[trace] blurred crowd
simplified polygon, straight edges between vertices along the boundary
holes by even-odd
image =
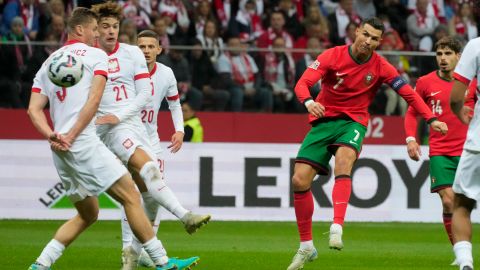
[[[119,2],[123,7],[124,18],[121,24],[119,38],[120,42],[135,44],[137,32],[146,29],[152,29],[159,35],[163,51],[157,60],[172,68],[177,80],[180,93],[197,110],[229,111],[296,112],[305,112],[304,106],[296,100],[293,89],[296,82],[306,68],[322,50],[338,45],[351,44],[355,37],[355,29],[362,19],[375,16],[383,20],[386,30],[379,50],[386,52],[385,57],[398,68],[399,72],[414,84],[415,78],[436,68],[433,57],[412,57],[388,51],[417,51],[430,52],[437,40],[446,35],[453,35],[465,42],[478,36],[478,2],[459,0],[226,0],[129,0]],[[66,40],[66,19],[75,5],[88,7],[101,1],[94,0],[0,0],[0,107],[23,108],[27,106],[33,77],[43,61]],[[370,109],[374,114],[401,115],[406,111],[406,103],[386,86],[380,91]],[[316,96],[321,90],[319,83],[311,89],[312,97]],[[36,45],[38,41],[47,42],[42,45]]]

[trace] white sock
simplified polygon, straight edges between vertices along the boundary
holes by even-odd
[[[167,253],[162,244],[161,241],[155,237],[143,244],[143,247],[153,261],[157,266],[166,264],[168,261]]]
[[[159,228],[161,216],[160,213],[160,209],[158,209],[157,212],[155,219],[153,223],[153,230],[155,234],[156,235],[157,235]]]
[[[453,249],[458,263],[461,267],[459,268],[463,268],[466,265],[473,266],[472,248],[472,244],[470,242],[466,241],[461,241],[456,243],[455,242]]]
[[[44,266],[49,267],[60,257],[65,249],[65,246],[60,242],[55,239],[52,239],[46,246],[43,250],[41,254],[37,259],[36,262]]]
[[[155,200],[162,206],[177,217],[177,218],[181,219],[188,211],[181,205],[176,197],[166,184],[155,162],[149,161],[144,165],[140,171],[140,175],[144,181],[153,199]]]
[[[308,241],[304,241],[300,242],[300,249],[305,250],[310,250],[314,248],[313,241],[314,240],[310,240]]]
[[[127,219],[124,208],[122,206],[121,210],[122,208],[121,214],[122,212],[121,220],[122,240],[122,249],[124,249],[127,247],[132,245],[133,238],[134,236],[130,226]]]

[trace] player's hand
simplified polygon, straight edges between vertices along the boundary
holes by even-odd
[[[115,125],[119,123],[120,123],[120,121],[118,117],[112,114],[106,114],[108,115],[101,116],[97,118],[96,117],[95,124],[98,125],[104,125],[108,124],[111,125]]]
[[[445,135],[448,131],[448,127],[446,123],[436,120],[429,125],[432,127],[433,131],[434,130],[441,133],[441,134]]]
[[[172,153],[174,153],[178,152],[181,148],[183,144],[183,140],[184,134],[183,132],[178,131],[173,134],[171,139],[171,143],[168,147]]]
[[[48,140],[50,144],[52,149],[56,151],[67,151],[70,147],[72,143],[67,137],[59,133],[55,132],[54,131],[51,135],[50,133]]]
[[[412,160],[419,161],[421,154],[421,149],[417,142],[415,141],[410,141],[407,145],[407,151],[409,156]]]
[[[318,102],[311,102],[306,106],[309,113],[318,118],[320,118],[324,116],[325,111],[325,107],[321,104]]]
[[[460,111],[459,116],[460,121],[463,123],[468,125],[473,117],[473,110],[472,108],[467,106],[463,106]]]

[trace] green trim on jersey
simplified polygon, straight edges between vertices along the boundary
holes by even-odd
[[[430,156],[430,173],[431,193],[439,192],[438,191],[447,187],[451,187],[453,184],[456,172],[460,158],[459,156]]]
[[[339,146],[346,146],[352,148],[357,152],[357,156],[359,155],[366,132],[366,127],[361,124],[350,119],[345,119],[325,118],[313,123],[311,128],[304,139],[297,155],[296,162],[308,164],[316,169],[318,174],[327,175],[330,169],[329,162]]]
[[[360,65],[366,63],[372,58],[373,54],[373,51],[372,54],[364,61],[363,62],[357,59],[353,54],[351,49],[352,45],[351,45],[349,46],[348,47],[348,52],[350,56],[354,62]]]

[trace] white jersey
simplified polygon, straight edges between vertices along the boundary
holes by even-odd
[[[68,42],[61,48],[56,51],[68,51],[81,58],[84,66],[83,76],[79,82],[73,86],[68,88],[56,86],[48,79],[48,63],[50,63],[50,57],[45,61],[35,76],[32,91],[38,93],[42,94],[48,97],[50,106],[50,113],[54,126],[54,130],[63,134],[69,132],[77,120],[80,112],[87,101],[89,95],[93,77],[96,75],[102,75],[107,77],[107,67],[108,59],[106,53],[99,49],[87,45],[78,41],[72,41]],[[89,135],[95,135],[95,126],[92,120],[80,134]]]
[[[476,38],[469,41],[463,50],[461,58],[458,63],[455,69],[454,78],[468,85],[475,77],[480,78],[480,38]],[[480,138],[478,134],[480,134],[480,102],[476,102],[474,110],[474,116],[469,126],[467,136],[464,147],[464,149],[475,151],[480,151]],[[480,94],[478,90],[480,86],[480,80],[477,80],[477,98],[480,98]]]
[[[141,125],[138,113],[151,99],[152,93],[152,88],[149,74],[144,55],[138,47],[120,43],[117,44],[113,52],[108,55],[108,79],[98,112],[100,116],[108,114],[113,114],[118,117],[121,123],[136,126]]]
[[[153,85],[153,99],[148,105],[143,108],[140,115],[141,119],[144,124],[150,139],[151,144],[156,154],[158,154],[162,151],[160,147],[160,142],[157,130],[158,126],[157,121],[159,109],[164,98],[167,99],[172,116],[173,123],[176,131],[184,132],[183,121],[183,117],[180,104],[176,78],[175,77],[172,69],[160,63],[155,63],[155,65],[151,71],[150,74]]]

